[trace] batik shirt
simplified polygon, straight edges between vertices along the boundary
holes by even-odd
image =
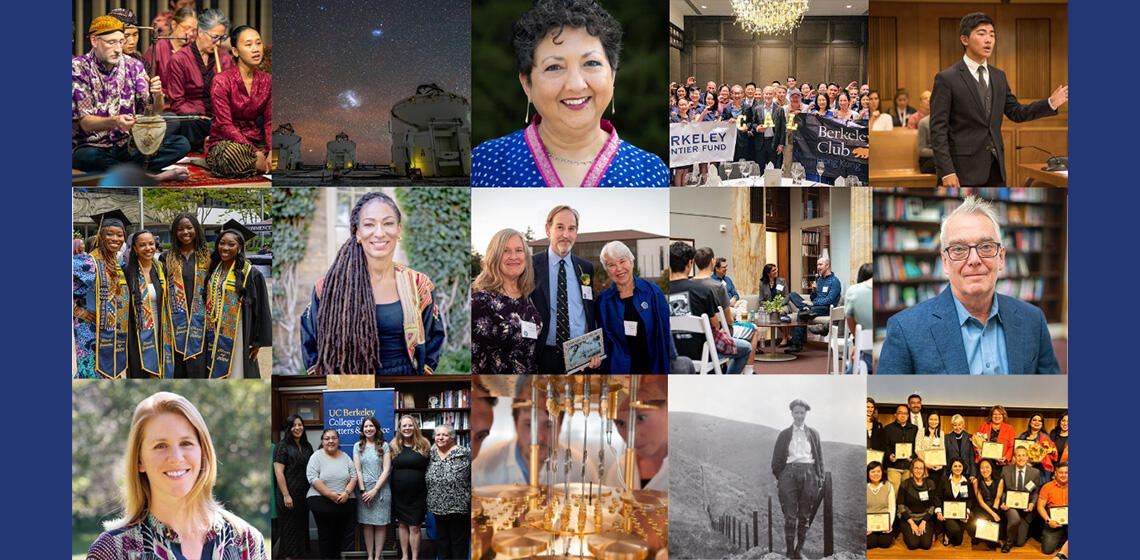
[[[113,560],[134,559],[157,560],[186,560],[181,550],[180,536],[152,515],[148,515],[121,528],[102,533],[88,551],[87,560]],[[264,539],[258,530],[248,525],[239,530],[224,517],[217,514],[214,524],[206,534],[201,556],[202,560],[268,560],[264,545]]]
[[[142,62],[128,56],[121,56],[119,62],[109,70],[105,69],[91,51],[72,60],[72,92],[73,148],[83,145],[106,147],[122,144],[129,139],[129,133],[115,128],[98,132],[86,132],[79,125],[79,120],[87,116],[107,117],[121,115],[134,115],[144,113],[149,97],[148,77]]]

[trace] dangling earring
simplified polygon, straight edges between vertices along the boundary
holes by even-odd
[[[529,124],[529,109],[531,104],[530,99],[528,96],[527,100],[525,117],[524,118],[524,124]]]
[[[611,116],[615,115],[616,113],[616,94],[614,94],[611,98],[612,105],[611,106]]]
[[[363,244],[362,243],[360,238],[356,238],[356,243],[359,245]]]

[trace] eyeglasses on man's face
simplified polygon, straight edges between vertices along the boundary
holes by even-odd
[[[950,245],[943,250],[951,261],[962,261],[968,259],[971,249],[975,250],[980,258],[994,258],[999,252],[1002,244],[995,242],[984,242],[979,244],[969,245],[964,244]]]
[[[95,37],[99,40],[105,44],[111,47],[120,47],[126,44],[126,38],[120,39],[110,40],[99,37]]]

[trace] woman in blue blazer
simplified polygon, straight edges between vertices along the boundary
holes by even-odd
[[[662,290],[655,284],[634,276],[634,256],[625,243],[613,241],[603,246],[600,257],[613,283],[598,296],[597,303],[601,328],[603,329],[607,357],[605,367],[610,374],[669,374],[670,316],[668,304]]]

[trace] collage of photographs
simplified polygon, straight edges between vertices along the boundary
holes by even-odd
[[[72,70],[72,558],[93,560],[420,559],[1068,559],[1069,360],[1068,7],[1066,0],[306,0],[74,0]]]

